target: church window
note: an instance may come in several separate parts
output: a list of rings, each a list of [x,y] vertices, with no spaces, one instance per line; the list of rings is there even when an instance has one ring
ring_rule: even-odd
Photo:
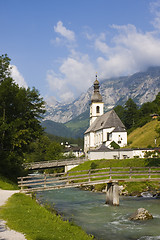
[[[111,141],[112,139],[112,133],[107,133],[107,141]]]
[[[100,113],[100,107],[98,105],[96,108],[96,113]]]

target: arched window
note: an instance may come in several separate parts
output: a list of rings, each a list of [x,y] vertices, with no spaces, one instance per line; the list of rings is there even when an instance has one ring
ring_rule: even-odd
[[[96,108],[96,113],[100,113],[100,107],[98,105]]]

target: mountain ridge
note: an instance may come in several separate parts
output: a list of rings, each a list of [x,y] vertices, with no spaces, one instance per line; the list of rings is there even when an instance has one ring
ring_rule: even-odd
[[[132,75],[128,76],[123,76],[115,78],[111,78],[100,82],[100,91],[104,102],[105,110],[106,111],[110,109],[119,104],[122,105],[130,98],[131,98],[135,101],[137,105],[141,105],[146,102],[153,101],[156,96],[160,90],[160,66],[155,67],[149,67],[146,71],[142,72],[138,72]],[[46,108],[47,111],[44,117],[44,120],[51,120],[55,122],[66,123],[72,120],[88,110],[89,110],[89,105],[91,96],[93,92],[93,87],[91,86],[87,92],[80,94],[82,95],[69,104],[61,104],[57,102],[52,106],[47,105]],[[94,83],[94,78],[93,81]]]

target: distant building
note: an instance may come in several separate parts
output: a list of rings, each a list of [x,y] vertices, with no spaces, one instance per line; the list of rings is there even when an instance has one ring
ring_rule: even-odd
[[[151,114],[149,115],[153,118],[151,119],[156,119],[160,116],[158,114],[154,113],[155,114]]]
[[[104,114],[104,104],[102,100],[102,97],[99,91],[99,83],[96,75],[96,79],[94,83],[94,92],[91,98],[90,111],[90,124],[89,128],[85,131],[84,136],[84,152],[86,153],[91,150],[93,150],[101,146],[102,145],[106,147],[111,148],[110,144],[114,141],[116,143],[121,147],[123,147],[128,144],[127,143],[127,132],[124,125],[114,110],[109,111]]]
[[[69,155],[76,157],[80,157],[84,155],[84,153],[80,147],[79,148],[78,144],[70,144],[67,142],[66,141],[65,145],[61,143],[61,145],[64,145],[64,151],[63,155],[66,156],[71,156]]]

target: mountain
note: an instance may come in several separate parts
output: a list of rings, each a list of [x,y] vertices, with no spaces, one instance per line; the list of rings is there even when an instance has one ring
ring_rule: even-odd
[[[89,124],[89,111],[86,111],[78,116],[72,120],[64,124],[62,123],[58,123],[51,120],[46,120],[42,122],[42,127],[46,128],[45,129],[45,132],[53,135],[58,136],[70,138],[83,138],[84,131],[88,128]]]
[[[68,137],[73,137],[72,135],[72,131],[64,125],[65,124],[55,122],[50,120],[46,120],[42,122],[42,127],[45,128],[45,132],[56,136],[66,137],[70,138]]]
[[[160,67],[150,67],[147,71],[143,72],[136,73],[130,76],[127,76],[115,78],[111,78],[100,82],[100,91],[102,95],[105,106],[105,111],[110,109],[119,104],[122,105],[130,98],[131,98],[139,105],[143,104],[144,102],[153,101],[156,96],[160,90]],[[44,120],[51,120],[55,122],[66,123],[66,126],[74,130],[76,118],[85,112],[89,111],[89,104],[91,96],[93,92],[93,87],[90,87],[86,93],[84,93],[78,98],[69,104],[61,104],[56,102],[52,105],[47,105],[46,108],[47,111],[44,117]],[[94,83],[94,78],[93,81]]]

